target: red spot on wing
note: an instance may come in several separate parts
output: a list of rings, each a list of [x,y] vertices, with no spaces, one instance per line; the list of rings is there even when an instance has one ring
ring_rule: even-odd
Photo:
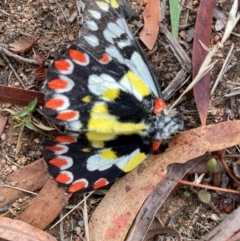
[[[166,103],[160,98],[156,98],[155,100],[153,113],[156,115],[161,113],[160,112],[166,109]]]
[[[152,142],[152,151],[157,151],[159,148],[162,142],[162,140],[155,140],[153,141]]]
[[[68,142],[68,144],[77,142],[77,139],[75,137],[69,136],[57,136],[56,139],[57,142],[67,144]]]
[[[86,54],[77,50],[71,49],[69,51],[69,55],[72,59],[76,61],[84,64],[88,63],[88,59]]]
[[[48,82],[48,84],[47,84],[49,88],[55,90],[59,90],[66,89],[68,86],[68,81],[58,78],[56,79],[54,79]]]
[[[71,63],[68,61],[63,59],[61,60],[57,60],[53,62],[55,63],[53,63],[55,67],[58,71],[68,71],[71,67]]]
[[[54,98],[49,100],[45,103],[45,107],[48,108],[52,109],[56,109],[63,106],[64,104],[64,100],[59,98],[60,99]]]
[[[93,189],[97,189],[104,186],[108,185],[110,183],[106,180],[108,179],[102,178],[101,178],[95,182],[93,186]]]
[[[71,181],[72,180],[71,176],[67,173],[63,172],[65,173],[60,173],[56,178],[56,180],[57,182],[65,184]]]
[[[47,146],[46,149],[53,152],[64,151],[64,147],[56,145],[54,146]]]
[[[104,53],[99,60],[101,63],[106,64],[110,62],[112,58],[106,53]]]
[[[64,121],[69,121],[77,117],[78,117],[78,113],[77,111],[73,111],[69,110],[70,111],[65,111],[61,113],[58,114],[56,118],[59,120]]]
[[[70,193],[76,192],[82,190],[82,189],[87,187],[88,186],[88,182],[84,179],[79,179],[81,180],[76,181],[71,185],[70,186],[68,190]]]
[[[68,161],[64,158],[53,158],[55,159],[51,159],[49,162],[49,164],[50,164],[59,168],[62,168],[60,167],[64,166],[68,164]]]

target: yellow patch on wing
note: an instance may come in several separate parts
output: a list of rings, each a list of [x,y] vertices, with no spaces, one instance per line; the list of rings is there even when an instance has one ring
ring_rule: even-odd
[[[96,1],[96,3],[100,9],[102,9],[104,11],[108,11],[109,7],[108,1]]]
[[[120,89],[107,89],[102,95],[103,98],[110,101],[113,101],[119,97],[120,93]]]
[[[104,160],[109,161],[107,160],[112,160],[118,158],[115,152],[111,149],[105,149],[99,152],[100,156],[101,155]]]
[[[87,139],[92,142],[92,146],[96,141],[95,145],[102,145],[105,143],[100,143],[101,142],[107,141],[109,140],[113,140],[115,138],[115,134],[107,133],[102,133],[96,132],[92,131],[94,132],[87,132],[86,135]],[[98,143],[96,142],[100,142]]]
[[[150,89],[148,88],[142,80],[141,78],[140,78],[135,74],[131,71],[128,71],[124,77],[122,78],[120,82],[124,85],[128,86],[132,92],[136,91],[141,97],[142,98],[143,98],[150,95],[151,93]]]
[[[110,3],[113,8],[118,8],[119,6],[118,2],[115,0],[110,0]]]
[[[87,153],[91,152],[91,148],[82,148],[81,151],[85,153]]]
[[[138,149],[135,151],[131,154],[130,153],[129,159],[125,165],[121,165],[121,164],[118,166],[121,170],[125,172],[129,172],[135,168],[137,166],[143,161],[146,159],[147,155],[144,153],[139,152],[139,149]]]
[[[116,134],[116,135],[123,134],[127,135],[130,134],[134,134],[134,133],[138,134],[144,131],[148,128],[148,125],[142,122],[137,123],[129,122],[122,122],[118,121],[116,117],[114,115],[110,115],[108,111],[107,105],[104,103],[100,102],[96,104],[95,104],[91,110],[90,115],[90,121],[89,119],[87,128],[89,132],[103,133]]]
[[[84,96],[81,100],[86,103],[90,103],[92,100],[91,96],[89,95],[85,95],[87,96]]]

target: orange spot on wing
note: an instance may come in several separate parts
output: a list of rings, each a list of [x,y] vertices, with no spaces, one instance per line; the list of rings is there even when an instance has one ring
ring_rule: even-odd
[[[57,136],[56,139],[57,142],[62,143],[73,143],[77,142],[76,138],[71,136]]]
[[[162,111],[166,109],[166,103],[160,98],[156,98],[155,100],[153,113],[156,115],[158,114]]]
[[[52,109],[56,109],[63,106],[64,105],[64,101],[62,99],[58,99],[54,98],[49,100],[45,103],[45,107],[48,108]]]
[[[64,184],[69,182],[70,180],[71,182],[71,177],[66,173],[61,173],[56,177],[56,181],[60,183],[64,183]]]
[[[50,159],[49,163],[54,166],[61,168],[61,167],[66,165],[67,164],[68,164],[67,160],[63,158],[55,158],[51,160]]]
[[[99,61],[105,64],[109,63],[111,60],[111,58],[108,54],[104,53],[101,57]]]
[[[152,151],[157,151],[160,146],[162,142],[162,140],[155,140],[153,141],[152,142]]]
[[[93,186],[93,189],[97,189],[104,186],[108,185],[109,183],[105,178],[101,178],[95,182]]]
[[[88,61],[86,54],[79,51],[78,50],[70,49],[69,51],[69,55],[73,60],[83,63],[87,63]]]
[[[78,116],[78,112],[76,111],[70,111],[72,110],[64,112],[58,114],[56,118],[59,120],[66,121],[72,120],[74,118]]]
[[[68,71],[71,66],[71,65],[67,60],[61,59],[63,60],[58,60],[54,61],[54,65],[57,70],[62,71]]]
[[[75,182],[69,187],[68,191],[71,193],[76,192],[82,189],[87,187],[88,185],[88,183],[84,180],[80,180]]]
[[[47,146],[46,149],[54,152],[58,151],[62,151],[65,149],[63,147],[59,146]]]
[[[58,78],[59,79],[54,79],[48,82],[48,86],[49,88],[54,90],[65,89],[68,87],[68,82],[65,80]]]

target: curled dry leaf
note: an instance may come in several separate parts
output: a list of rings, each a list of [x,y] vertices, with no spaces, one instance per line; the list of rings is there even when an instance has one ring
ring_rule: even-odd
[[[45,80],[46,76],[45,62],[43,58],[39,55],[37,53],[36,58],[37,62],[38,60],[39,66],[40,67],[35,68],[32,73],[37,79],[37,81],[41,81]]]
[[[30,36],[22,36],[20,37],[12,43],[11,42],[8,46],[9,50],[13,51],[15,53],[23,53],[27,51],[32,48],[33,45],[37,42],[38,38],[37,36],[32,35]]]
[[[30,225],[24,222],[17,220],[9,219],[11,218],[0,217],[0,236],[1,240],[16,241],[16,240],[27,241],[31,240],[32,241],[57,241],[54,237],[49,234]]]

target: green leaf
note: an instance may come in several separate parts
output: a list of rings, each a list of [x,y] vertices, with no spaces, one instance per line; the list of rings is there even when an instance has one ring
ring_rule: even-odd
[[[211,158],[207,163],[207,169],[210,173],[214,173],[217,168],[217,162],[215,158]]]
[[[25,124],[25,122],[23,121],[14,126],[14,128],[19,127]]]
[[[29,111],[27,108],[25,108],[21,110],[15,115],[13,116],[16,117],[21,118],[26,116],[29,115],[30,112]]]
[[[34,111],[35,111],[38,101],[35,97],[35,100],[29,103],[27,107],[27,109],[29,112],[30,113]]]
[[[179,21],[180,13],[180,9],[181,11],[180,5],[180,1],[178,0],[169,0],[170,8],[170,15],[172,27],[172,33],[175,39],[176,38],[177,40],[178,36]]]
[[[204,203],[210,203],[211,198],[211,194],[205,190],[200,190],[198,193],[198,198]]]
[[[26,127],[31,130],[38,131],[37,129],[30,121],[26,121],[25,124]]]

